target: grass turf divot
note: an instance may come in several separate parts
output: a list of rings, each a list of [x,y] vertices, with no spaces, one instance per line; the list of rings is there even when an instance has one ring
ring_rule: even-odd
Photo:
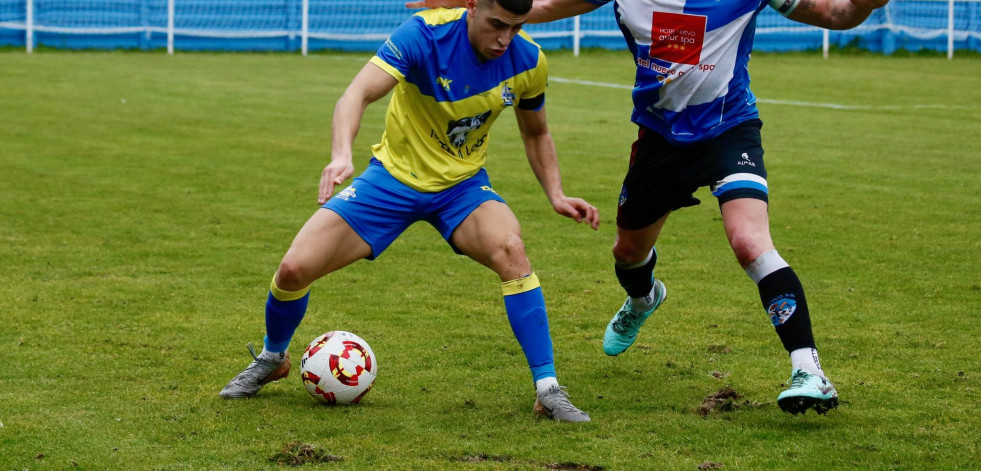
[[[331,454],[326,451],[317,449],[314,445],[304,443],[297,441],[286,443],[279,452],[269,458],[269,461],[292,466],[299,466],[311,463],[326,463],[344,461],[343,457]]]

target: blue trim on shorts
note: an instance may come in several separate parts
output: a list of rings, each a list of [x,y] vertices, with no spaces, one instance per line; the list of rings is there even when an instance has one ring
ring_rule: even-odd
[[[462,253],[449,241],[454,231],[477,207],[487,201],[497,201],[506,204],[505,200],[494,191],[485,170],[481,169],[473,176],[445,190],[437,192],[421,192],[406,185],[391,175],[377,159],[373,158],[364,172],[352,181],[351,185],[336,194],[321,207],[339,214],[371,248],[372,253],[367,259],[374,260],[400,235],[412,224],[419,221],[425,221],[435,227],[457,254]]]
[[[711,194],[717,197],[729,191],[741,189],[749,189],[758,190],[768,195],[768,190],[766,186],[756,182],[743,180],[745,181],[735,181],[724,184]]]

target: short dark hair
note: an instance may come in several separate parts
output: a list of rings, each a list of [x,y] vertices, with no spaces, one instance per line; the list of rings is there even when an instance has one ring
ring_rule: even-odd
[[[481,3],[489,7],[496,3],[509,12],[518,15],[522,15],[526,14],[531,10],[533,1],[531,0],[477,0]]]

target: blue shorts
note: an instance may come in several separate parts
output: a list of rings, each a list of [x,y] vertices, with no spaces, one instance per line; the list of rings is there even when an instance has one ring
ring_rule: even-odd
[[[337,193],[321,207],[338,213],[371,248],[372,255],[367,258],[374,261],[389,245],[413,223],[423,220],[435,227],[457,254],[461,252],[449,241],[452,234],[471,212],[486,201],[497,201],[507,204],[491,187],[486,171],[482,169],[475,175],[445,190],[437,192],[420,192],[402,183],[392,176],[377,159],[372,158],[368,167],[363,173],[354,179],[350,186]]]

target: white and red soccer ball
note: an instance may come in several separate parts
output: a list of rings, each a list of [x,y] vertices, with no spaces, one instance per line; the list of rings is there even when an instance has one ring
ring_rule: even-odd
[[[308,392],[318,401],[328,404],[351,404],[359,402],[371,388],[377,374],[377,362],[374,354],[367,342],[353,333],[342,331],[332,331],[319,336],[310,343],[303,354],[301,362],[301,379]]]

